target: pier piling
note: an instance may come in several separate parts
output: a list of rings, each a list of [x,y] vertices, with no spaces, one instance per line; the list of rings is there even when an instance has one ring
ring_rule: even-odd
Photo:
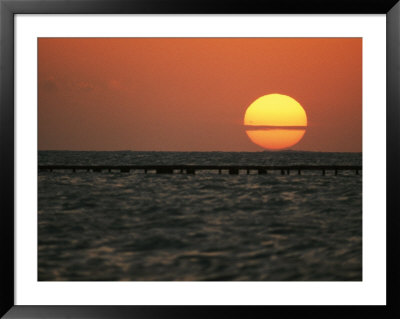
[[[171,174],[173,173],[173,169],[168,167],[169,168],[165,167],[161,167],[163,168],[157,168],[156,171],[157,174]]]

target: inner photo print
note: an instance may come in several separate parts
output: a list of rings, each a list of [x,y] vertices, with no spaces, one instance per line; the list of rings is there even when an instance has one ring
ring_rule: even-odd
[[[38,281],[362,281],[362,38],[38,38]]]

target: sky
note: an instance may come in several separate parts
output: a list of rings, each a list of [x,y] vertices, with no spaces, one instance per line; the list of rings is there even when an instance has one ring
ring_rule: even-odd
[[[247,136],[243,121],[246,110],[256,99],[268,94],[281,94],[290,96],[302,105],[307,115],[307,129],[301,141],[290,148],[294,150],[336,152],[362,152],[362,38],[39,38],[38,44],[38,150],[99,150],[174,151],[263,151],[262,147],[255,144]]]

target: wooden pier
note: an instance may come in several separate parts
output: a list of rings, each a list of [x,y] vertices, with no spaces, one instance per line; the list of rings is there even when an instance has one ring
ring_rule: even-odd
[[[150,172],[161,174],[168,174],[179,173],[194,174],[198,171],[216,171],[218,174],[227,173],[231,175],[238,175],[241,171],[246,174],[257,173],[255,174],[264,175],[272,171],[280,171],[280,175],[290,175],[292,171],[297,175],[301,175],[303,171],[320,171],[323,176],[328,171],[337,176],[340,171],[353,171],[357,176],[361,170],[362,172],[362,166],[348,165],[308,165],[272,166],[240,165],[123,165],[125,166],[117,165],[39,165],[38,167],[39,171],[46,171],[50,172],[60,170],[66,170],[74,172],[82,171],[93,172],[117,172],[128,173],[132,171],[142,171],[146,174]]]

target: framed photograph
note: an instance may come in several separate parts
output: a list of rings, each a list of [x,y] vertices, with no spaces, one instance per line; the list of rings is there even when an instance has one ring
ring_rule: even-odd
[[[399,27],[400,5],[395,1],[349,1],[343,4],[332,1],[273,1],[230,4],[174,1],[16,1],[1,1],[1,102],[0,106],[2,207],[1,314],[6,318],[38,318],[229,317],[239,312],[246,316],[351,317],[371,314],[388,319],[400,315],[396,285],[399,281],[396,245],[399,241],[396,193],[399,122]]]

